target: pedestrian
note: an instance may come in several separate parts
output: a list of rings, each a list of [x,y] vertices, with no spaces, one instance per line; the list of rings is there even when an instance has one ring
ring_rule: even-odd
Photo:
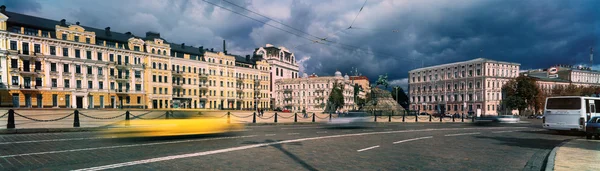
[[[264,116],[264,109],[260,109],[261,117]]]

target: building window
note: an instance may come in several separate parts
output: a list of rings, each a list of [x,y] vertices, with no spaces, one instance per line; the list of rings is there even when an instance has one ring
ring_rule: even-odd
[[[156,75],[153,75],[153,82],[157,82],[157,80]]]
[[[136,84],[135,87],[136,92],[137,91],[141,91],[142,87],[141,84]]]
[[[114,54],[109,54],[109,60],[110,62],[114,62]]]
[[[80,80],[76,80],[76,87],[77,89],[81,89],[82,87],[82,81]]]
[[[69,64],[63,64],[63,72],[69,73]]]
[[[86,51],[86,58],[91,60],[92,58],[92,51]]]
[[[115,89],[115,85],[114,82],[111,82],[110,85],[110,90],[114,90]]]
[[[103,81],[99,81],[98,85],[98,89],[102,90],[103,88]]]
[[[64,57],[68,57],[69,53],[68,52],[68,48],[61,48],[63,49],[62,53]]]
[[[65,79],[64,82],[64,87],[66,88],[70,88],[70,80],[69,79]]]
[[[93,81],[88,81],[88,88],[91,89],[93,88]]]
[[[37,53],[41,53],[41,49],[39,44],[34,44],[34,52]]]
[[[62,40],[67,40],[67,34],[63,33],[62,36]]]
[[[80,65],[76,65],[76,69],[75,73],[80,74],[81,72],[81,66]]]
[[[141,78],[141,71],[136,70],[135,73],[135,78]],[[166,79],[165,80],[166,82]]]
[[[87,73],[88,75],[92,75],[92,68],[93,67],[89,66],[87,68]]]
[[[140,46],[134,46],[134,51],[140,51]]]
[[[50,67],[51,65],[51,70],[49,71],[56,72],[56,63],[51,63]]]
[[[81,58],[80,55],[80,50],[79,49],[75,49],[75,57],[77,58]]]
[[[89,44],[91,43],[91,39],[90,38],[86,38],[86,43]]]
[[[18,50],[17,47],[17,41],[10,41],[10,49],[13,50]]]
[[[74,36],[74,40],[75,42],[79,42],[79,36]]]

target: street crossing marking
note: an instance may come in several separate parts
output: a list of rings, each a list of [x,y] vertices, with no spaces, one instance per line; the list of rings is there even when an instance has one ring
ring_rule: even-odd
[[[362,149],[356,151],[359,152],[360,152],[372,149],[380,147],[379,145],[375,146],[374,146]]]
[[[433,129],[406,130],[375,132],[358,133],[350,134],[333,135],[325,136],[304,138],[265,143],[241,146],[229,148],[215,150],[184,154],[175,155],[141,160],[119,163],[88,168],[79,169],[75,171],[93,171],[111,169],[142,164],[152,163],[156,162],[172,160],[186,158],[202,156],[243,150],[255,148],[275,145],[279,144],[292,143],[306,141],[325,139],[345,137],[370,135],[389,134],[399,133],[416,132],[441,131],[439,130],[466,130],[475,129],[479,130],[486,129],[495,129],[518,128],[526,128],[524,127],[505,127],[503,128],[455,128]]]
[[[472,133],[467,133],[453,134],[448,134],[443,136],[458,136],[467,135],[471,135],[480,134],[480,132],[474,132]]]
[[[51,142],[64,141],[68,141],[85,140],[102,139],[108,139],[106,138],[97,137],[94,137],[90,138],[74,138],[60,139],[56,139],[38,140],[22,141],[4,142],[0,142],[0,145],[13,144],[33,143],[44,142]]]
[[[515,131],[494,131],[491,133],[504,133],[513,132]]]
[[[69,150],[51,151],[41,152],[31,153],[17,154],[0,156],[0,158],[7,158],[11,157],[28,156],[34,155],[51,154],[58,153],[73,152],[84,151],[99,150],[104,149],[123,148],[128,147],[149,146],[153,145],[172,144],[178,143],[193,142],[202,141],[217,140],[226,139],[245,138],[254,137],[257,135],[247,135],[249,136],[245,136],[223,137],[212,138],[200,139],[195,139],[189,140],[175,141],[165,142],[153,143],[139,144],[123,145],[115,146],[95,147],[91,148],[73,149]]]
[[[384,129],[385,131],[389,131],[393,129]]]
[[[429,136],[427,137],[422,137],[410,139],[398,141],[397,142],[393,142],[393,144],[396,144],[406,142],[418,140],[425,139],[433,138],[433,136]]]
[[[321,128],[325,128],[323,127],[299,127],[297,128],[280,128],[283,130],[287,130],[302,129],[306,129]]]
[[[277,134],[265,134],[265,136],[275,136]]]
[[[327,131],[319,131],[321,132],[316,132],[319,133],[327,133]]]
[[[300,133],[288,133],[288,135],[298,135]]]

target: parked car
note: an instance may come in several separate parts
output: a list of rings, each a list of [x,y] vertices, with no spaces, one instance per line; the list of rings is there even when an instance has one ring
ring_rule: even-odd
[[[595,139],[600,139],[600,116],[595,116],[597,117],[593,117],[587,122],[585,131],[586,133],[586,139],[591,139],[594,135]]]
[[[480,123],[478,124],[485,123],[519,123],[520,120],[518,116],[512,115],[501,115],[497,116],[484,116],[478,117],[475,119],[475,123]]]
[[[287,109],[284,109],[280,112],[287,113],[291,113],[291,110]]]
[[[452,114],[448,113],[447,114],[446,112],[445,117],[452,117]]]
[[[282,109],[278,107],[279,108],[274,109],[274,111],[281,112],[282,110]]]
[[[367,113],[365,112],[348,112],[342,115],[338,116],[340,117],[332,118],[331,122],[328,122],[329,126],[332,127],[365,127],[371,120]]]

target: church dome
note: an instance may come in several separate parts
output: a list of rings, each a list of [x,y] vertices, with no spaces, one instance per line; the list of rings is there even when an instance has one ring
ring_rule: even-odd
[[[345,81],[349,80],[349,76],[347,74],[344,76],[344,80],[347,80]]]
[[[335,77],[342,77],[342,73],[340,71],[336,71],[335,73]]]
[[[303,73],[303,77],[302,75],[303,78],[308,78],[308,74],[307,73]]]

